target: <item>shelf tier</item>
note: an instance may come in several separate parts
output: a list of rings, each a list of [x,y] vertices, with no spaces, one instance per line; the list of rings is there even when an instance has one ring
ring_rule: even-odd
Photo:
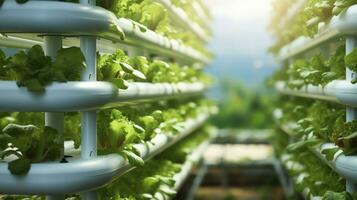
[[[278,56],[278,60],[284,61],[297,55],[307,51],[308,50],[316,47],[327,41],[343,36],[352,35],[357,35],[357,21],[355,20],[357,16],[357,5],[355,5],[350,7],[345,11],[338,16],[333,17],[330,22],[330,23],[326,25],[320,26],[318,33],[312,38],[304,37],[300,37],[291,43],[282,48]]]
[[[211,19],[212,20],[210,16],[208,15],[207,14],[201,4],[199,3],[195,1],[194,1],[192,5],[192,6],[194,10],[196,15],[203,21],[206,28],[209,28],[211,23]]]
[[[320,200],[322,199],[322,197],[318,196],[313,196],[315,195],[310,194],[310,188],[306,187],[302,190],[302,196],[305,198],[303,199]],[[292,167],[293,166],[299,165],[299,163],[297,162],[289,161],[289,164],[283,162],[282,164],[285,168],[289,170],[293,170]],[[302,173],[304,174],[299,174],[296,178],[295,182],[298,181],[303,181],[307,175],[308,174]],[[291,181],[291,192],[289,196],[286,197],[288,197],[294,194],[293,185],[294,184],[292,180]]]
[[[52,1],[31,1],[24,4],[18,4],[14,1],[5,1],[1,8],[0,18],[5,19],[0,21],[0,33],[21,33],[25,35],[16,34],[16,37],[10,34],[11,37],[0,37],[0,45],[22,48],[28,48],[30,44],[41,42],[43,38],[29,39],[28,34],[49,35],[61,35],[71,37],[76,37],[86,35],[90,35],[97,36],[104,39],[98,41],[112,46],[117,47],[116,43],[127,44],[146,49],[152,53],[157,53],[189,62],[199,62],[208,63],[210,59],[200,53],[192,48],[184,45],[180,42],[165,37],[150,30],[142,31],[140,25],[130,20],[122,18],[117,19],[115,15],[111,12],[99,7],[71,3]],[[124,41],[119,31],[122,30],[126,36]],[[74,46],[71,41],[66,45]],[[112,43],[105,41],[107,40],[113,41]]]
[[[319,158],[334,170],[334,171],[347,180],[357,183],[357,156],[353,155],[354,156],[346,156],[344,155],[342,150],[339,150],[339,151],[335,153],[334,158],[332,161],[327,160],[325,156],[320,152],[325,149],[338,148],[337,146],[331,143],[327,143],[322,145],[317,149],[312,150]]]
[[[185,12],[184,10],[172,4],[170,0],[154,0],[164,6],[169,12],[169,13],[175,24],[179,25],[180,26],[185,30],[189,30],[193,33],[201,40],[205,42],[209,42],[210,38],[206,33],[202,27],[201,27],[196,23],[192,22],[192,21]]]
[[[0,92],[4,94],[0,100],[0,111],[5,112],[11,112],[15,111],[24,112],[61,112],[80,111],[93,110],[103,108],[117,107],[121,105],[133,104],[145,101],[149,101],[168,98],[179,98],[192,95],[197,95],[205,91],[205,86],[200,83],[179,83],[175,84],[163,83],[130,83],[128,89],[124,90],[119,90],[109,82],[76,82],[54,83],[46,87],[45,93],[41,94],[30,92],[24,87],[18,87],[15,81],[0,81]]]
[[[329,83],[325,87],[320,86],[316,86],[310,85],[305,86],[300,89],[289,89],[284,82],[278,82],[274,87],[281,93],[287,95],[302,97],[316,99],[329,101],[353,107],[357,107],[357,85],[344,80],[336,80]]]
[[[206,141],[196,148],[194,152],[190,154],[187,158],[187,160],[183,165],[180,172],[174,176],[175,183],[174,188],[174,190],[178,191],[180,189],[184,182],[190,174],[192,169],[194,166],[194,165],[198,163],[202,157],[203,154],[207,148],[210,143],[210,141]]]
[[[357,183],[357,156],[354,155],[350,156],[346,156],[344,155],[342,150],[339,150],[339,151],[335,153],[334,158],[332,161],[327,160],[323,154],[321,153],[323,149],[339,148],[334,144],[330,143],[326,143],[319,146],[321,147],[315,148],[310,148],[313,153],[336,172],[338,174],[347,180]],[[280,125],[281,129],[291,135],[292,130],[283,125]]]
[[[7,170],[7,164],[0,164],[0,193],[8,194],[39,195],[57,195],[74,193],[96,189],[107,184],[135,167],[131,165],[122,157],[116,154],[112,154],[90,159],[68,159],[69,163],[44,163],[32,164],[30,171],[25,176],[14,176]],[[203,115],[195,119],[190,119],[186,121],[183,130],[174,136],[170,136],[163,134],[158,134],[150,143],[144,144],[139,144],[135,145],[143,159],[147,160],[163,151],[194,131],[202,125],[207,119],[209,115]]]
[[[180,172],[174,175],[173,179],[175,180],[175,183],[172,189],[175,191],[178,191],[184,183],[185,181],[191,173],[192,170],[195,164],[199,162],[204,152],[207,148],[210,143],[210,141],[206,141],[201,144],[196,148],[194,152],[187,156],[187,158],[185,162],[182,166]],[[170,199],[172,198],[168,196],[164,196],[160,193],[158,193],[154,195],[156,199],[163,200]]]
[[[281,18],[281,20],[278,25],[279,25],[279,28],[284,29],[297,15],[303,8],[307,0],[297,0],[297,1],[292,3],[292,4],[288,9],[285,16]]]

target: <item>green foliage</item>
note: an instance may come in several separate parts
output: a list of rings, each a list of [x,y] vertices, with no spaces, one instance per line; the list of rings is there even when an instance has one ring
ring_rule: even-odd
[[[246,128],[263,129],[271,127],[273,123],[271,116],[272,108],[272,100],[273,98],[270,91],[260,88],[256,89],[250,88],[238,82],[228,80],[223,83],[222,91],[224,95],[222,99],[219,103],[219,113],[212,118],[212,123],[219,127],[224,128]]]
[[[143,56],[129,57],[121,50],[119,50],[113,54],[107,55],[98,55],[98,80],[111,82],[121,89],[127,89],[128,85],[128,82],[143,82],[160,83],[164,82],[169,83],[188,82],[192,83],[197,82],[201,82],[207,84],[211,84],[211,78],[204,74],[202,70],[187,66],[180,66],[176,63],[169,63],[158,60],[149,60]]]
[[[3,51],[0,50],[0,80],[16,80],[19,87],[26,87],[29,91],[42,93],[45,92],[45,87],[53,82],[77,81],[81,79],[81,75],[85,67],[84,56],[79,48],[73,47],[58,50],[56,58],[52,61],[51,57],[45,56],[41,46],[35,45],[28,52],[20,51],[12,57],[6,57]],[[202,70],[186,66],[180,66],[175,63],[168,63],[157,60],[150,61],[146,58],[141,56],[133,57],[128,57],[121,49],[112,54],[98,55],[97,64],[97,79],[100,81],[107,81],[112,83],[120,89],[128,89],[128,82],[143,82],[160,83],[164,82],[169,83],[187,82],[191,83],[200,82],[206,84],[211,84],[211,78],[204,74]]]
[[[102,7],[113,12],[117,17],[122,18],[127,18],[133,20],[133,25],[139,28],[143,32],[149,29],[161,34],[171,39],[175,39],[183,43],[192,47],[208,56],[211,56],[211,53],[204,47],[204,43],[200,41],[198,37],[189,30],[182,29],[177,27],[169,15],[168,10],[164,6],[153,0],[96,0],[97,5]],[[187,1],[178,1],[172,0],[171,2],[176,6],[183,9],[190,19],[199,25],[202,29],[207,35],[211,35],[210,31],[200,18],[198,18],[195,12],[192,7],[193,0]],[[65,0],[71,2],[78,2],[78,0]],[[202,3],[199,4],[203,5]]]
[[[354,49],[352,52],[347,55],[346,55],[345,59],[346,67],[347,67],[351,70],[355,72],[357,72],[357,49]],[[355,79],[356,80],[352,80],[352,83],[356,83],[357,80]]]
[[[307,148],[304,148],[299,151],[292,154],[284,154],[283,162],[286,166],[290,175],[292,176],[295,184],[295,188],[298,192],[302,192],[305,190],[307,196],[319,196],[328,199],[332,196],[343,196],[345,192],[345,180],[342,178],[318,158]]]
[[[357,150],[355,145],[356,141],[357,121],[345,122],[345,108],[340,106],[322,101],[309,101],[305,99],[286,97],[280,100],[278,104],[284,114],[283,117],[279,121],[280,124],[285,124],[294,123],[295,125],[293,131],[298,138],[308,141],[311,139],[319,139],[323,142],[333,142],[343,150],[346,155],[354,154]]]
[[[133,165],[143,165],[143,161],[132,144],[149,142],[158,133],[162,133],[170,135],[175,135],[181,131],[186,120],[196,118],[200,114],[208,113],[212,112],[212,103],[206,100],[198,100],[192,99],[185,102],[173,100],[169,101],[163,101],[159,103],[143,104],[140,106],[128,106],[119,110],[115,109],[103,110],[98,113],[98,135],[99,139],[98,148],[100,154],[115,153],[119,153]],[[20,160],[8,165],[14,174],[21,174],[26,173],[31,163],[56,160],[61,159],[62,153],[63,139],[68,140],[73,140],[77,149],[80,144],[80,116],[76,113],[69,113],[65,115],[65,124],[64,135],[58,134],[56,130],[49,127],[44,127],[43,113],[2,113],[0,120],[0,153],[2,158],[14,155]],[[28,165],[19,167],[18,163],[24,163]]]
[[[187,160],[187,156],[193,152],[198,146],[210,136],[211,128],[207,127],[197,130],[197,131],[173,146],[161,154],[147,162],[143,165],[124,175],[119,179],[111,184],[107,187],[100,190],[100,199],[115,199],[136,200],[153,199],[158,195],[173,196],[177,193],[172,189],[175,183],[174,175],[180,172],[182,164]]]
[[[11,57],[6,59],[2,51],[0,54],[0,70],[2,74],[0,78],[4,80],[16,80],[19,87],[26,87],[29,91],[34,92],[42,93],[45,91],[45,87],[55,81],[63,82],[80,80],[81,74],[85,67],[84,58],[79,48],[73,47],[59,50],[54,61],[49,57],[44,55],[42,47],[38,45],[35,45],[26,52],[24,51],[20,51]]]
[[[49,161],[56,160],[61,158],[63,141],[62,140],[62,136],[58,134],[56,130],[49,127],[39,128],[33,125],[22,125],[10,123],[4,127],[0,133],[0,154],[1,160],[5,158],[12,155],[16,156],[17,158],[9,162],[9,171],[15,175],[19,175],[26,174],[30,168],[30,163],[45,161]]]
[[[330,82],[337,79],[345,79],[345,60],[347,61],[348,55],[345,59],[345,47],[346,46],[342,45],[337,48],[335,52],[331,54],[329,58],[326,61],[321,54],[314,54],[310,60],[300,59],[295,60],[291,66],[286,66],[281,68],[273,75],[269,81],[269,84],[272,85],[278,81],[284,81],[289,88],[295,89],[299,89],[306,85],[310,84],[317,86],[321,85],[324,86]]]

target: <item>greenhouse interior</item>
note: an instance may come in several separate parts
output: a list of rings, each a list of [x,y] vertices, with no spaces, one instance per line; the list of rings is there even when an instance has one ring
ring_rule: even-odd
[[[43,0],[0,0],[0,200],[305,200],[357,200],[357,0]]]

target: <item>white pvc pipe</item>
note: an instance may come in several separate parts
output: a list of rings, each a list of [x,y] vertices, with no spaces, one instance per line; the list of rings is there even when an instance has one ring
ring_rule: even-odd
[[[347,37],[346,40],[346,55],[352,52],[355,47],[356,49],[357,45],[357,37]],[[357,110],[356,108],[346,107],[346,121],[349,122],[354,120],[357,119]],[[346,189],[349,193],[353,193],[357,191],[357,184],[352,182],[352,181],[347,180],[346,183]],[[356,78],[356,73],[351,70],[347,68],[346,69],[346,80],[349,81],[350,81]]]
[[[51,57],[53,59],[55,58],[58,50],[62,48],[62,38],[59,36],[45,36],[44,39],[44,51],[46,55]],[[64,113],[46,112],[45,115],[45,126],[48,126],[53,128],[57,130],[59,134],[63,134],[64,126]],[[46,199],[49,200],[61,200],[65,199],[64,196],[47,196]],[[61,155],[62,154],[63,155],[64,150],[64,146],[63,146]]]
[[[87,158],[96,157],[97,153],[96,142],[97,144],[96,123],[96,111],[90,111],[86,112],[82,112],[81,115],[81,148],[82,146],[81,155],[82,158]],[[81,49],[85,57],[87,66],[85,71],[83,72],[82,77],[82,81],[96,81],[96,38],[91,36],[83,36],[80,40]]]
[[[85,159],[95,157],[97,156],[97,136],[96,115],[96,111],[89,111],[85,112],[81,112],[81,157]],[[86,65],[86,69],[82,75],[82,81],[96,81],[96,37],[88,36],[82,36],[80,39],[80,43],[81,49],[85,57],[87,66]],[[96,192],[91,191],[83,193],[83,200],[96,200],[97,196]]]
[[[91,111],[87,112],[81,112],[81,148],[82,146],[81,155],[82,158],[89,158],[97,156],[97,136],[96,115],[96,111]],[[96,81],[96,37],[90,36],[82,36],[80,39],[80,46],[86,60],[87,67],[82,76],[82,81]],[[91,191],[83,193],[83,200],[97,200],[97,193],[94,191]],[[83,4],[95,6],[95,0],[80,0],[80,4]]]

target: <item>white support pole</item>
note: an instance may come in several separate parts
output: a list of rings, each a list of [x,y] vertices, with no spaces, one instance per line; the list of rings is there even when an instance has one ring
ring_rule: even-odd
[[[97,153],[96,142],[97,144],[96,129],[96,111],[89,111],[87,112],[82,112],[81,121],[81,158],[87,158],[96,157]],[[82,81],[96,81],[96,38],[91,36],[82,36],[80,40],[81,44],[81,49],[85,57],[87,66],[86,69],[82,75]]]
[[[93,158],[97,156],[97,134],[96,115],[96,111],[90,111],[86,112],[82,112],[81,115],[81,157],[85,159]],[[87,66],[86,69],[82,75],[82,81],[96,81],[96,37],[92,36],[82,36],[80,39],[80,46],[83,53],[85,57]],[[97,200],[97,195],[96,191],[90,191],[82,194],[84,200]],[[81,5],[82,4],[95,6],[95,0],[80,0]]]
[[[352,52],[354,48],[357,48],[357,37],[347,37],[346,40],[346,54],[348,54]],[[349,122],[354,120],[357,119],[357,109],[355,108],[350,107],[346,107],[346,121]],[[349,180],[347,180],[346,183],[346,189],[349,193],[353,193],[357,191],[357,184]],[[355,79],[357,74],[349,69],[347,67],[346,70],[346,80],[349,81]]]
[[[45,36],[44,39],[44,51],[46,55],[51,57],[53,60],[56,56],[57,52],[61,47],[62,49],[62,40],[61,36]],[[57,130],[59,134],[63,134],[64,126],[64,113],[50,112],[46,112],[45,115],[45,126],[48,126],[53,128]],[[63,196],[47,196],[46,199],[49,200],[62,200],[66,198]],[[62,157],[64,153],[64,146],[62,149]]]

